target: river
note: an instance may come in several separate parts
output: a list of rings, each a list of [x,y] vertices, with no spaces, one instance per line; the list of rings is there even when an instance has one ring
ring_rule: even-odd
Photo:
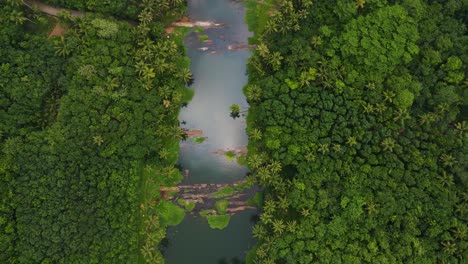
[[[245,44],[251,35],[244,21],[245,8],[242,4],[228,0],[188,0],[188,15],[192,21],[211,21],[225,24],[225,27],[209,29],[199,33],[191,33],[186,38],[185,43],[191,62],[191,68],[195,81],[191,88],[195,90],[195,95],[187,107],[182,109],[179,118],[184,128],[201,130],[206,140],[200,144],[196,144],[191,140],[181,142],[180,149],[179,163],[183,169],[189,170],[189,176],[185,177],[183,184],[206,183],[229,183],[243,178],[248,171],[245,167],[238,165],[236,161],[228,161],[224,155],[215,152],[246,147],[248,139],[245,130],[245,118],[231,119],[229,106],[234,103],[239,104],[243,110],[248,106],[241,89],[247,83],[246,65],[250,52],[246,50],[233,51],[228,49],[228,45]],[[233,215],[228,227],[222,230],[211,230],[206,220],[197,215],[187,215],[180,225],[168,229],[167,238],[161,247],[167,264],[192,264],[243,263],[247,252],[254,242],[251,236],[251,231],[256,211],[250,210]],[[212,42],[204,43],[197,38],[201,35],[207,35]]]

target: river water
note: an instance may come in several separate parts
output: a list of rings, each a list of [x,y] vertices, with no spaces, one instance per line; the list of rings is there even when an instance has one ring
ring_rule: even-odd
[[[185,43],[191,62],[191,68],[195,81],[192,87],[195,91],[195,95],[187,107],[182,109],[179,118],[185,128],[192,130],[201,130],[206,140],[200,144],[196,144],[191,140],[181,142],[179,162],[183,170],[189,170],[189,176],[185,177],[183,184],[204,183],[229,183],[243,178],[248,170],[234,161],[230,161],[218,152],[247,146],[247,136],[245,132],[245,117],[233,120],[230,116],[229,106],[234,103],[239,104],[243,110],[248,106],[241,89],[247,83],[246,65],[250,52],[246,50],[233,51],[228,49],[228,45],[245,44],[250,34],[244,21],[245,9],[242,4],[229,0],[188,0],[188,15],[192,21],[212,21],[225,24],[223,28],[208,29],[200,33],[192,33],[186,37]],[[254,242],[251,236],[251,231],[256,211],[250,210],[233,215],[228,227],[222,230],[211,230],[206,220],[197,215],[187,215],[181,224],[168,230],[167,239],[162,251],[168,264],[192,264],[243,263],[247,252]],[[203,43],[198,40],[199,35],[207,35],[212,42]]]

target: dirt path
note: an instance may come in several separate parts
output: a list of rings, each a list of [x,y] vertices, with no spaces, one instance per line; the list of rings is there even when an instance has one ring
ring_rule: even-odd
[[[39,9],[42,12],[52,16],[58,17],[59,13],[64,11],[68,11],[70,12],[72,17],[81,17],[85,15],[85,12],[75,10],[71,10],[64,8],[55,7],[51,5],[43,3],[39,1],[35,0],[24,0],[25,5],[29,6],[30,7]]]
[[[67,30],[66,30],[60,22],[58,22],[48,36],[48,38],[50,38],[54,36],[61,36],[65,34]]]
[[[58,17],[59,13],[65,11],[69,11],[72,17],[80,17],[85,16],[86,12],[57,7],[47,4],[37,0],[24,0],[24,4],[32,8],[37,8],[42,12],[52,16]],[[201,27],[206,29],[209,28],[219,28],[225,25],[209,21],[190,21],[185,17],[181,21],[172,23],[168,30],[171,31],[170,27]],[[135,20],[130,22],[133,24],[136,24]]]

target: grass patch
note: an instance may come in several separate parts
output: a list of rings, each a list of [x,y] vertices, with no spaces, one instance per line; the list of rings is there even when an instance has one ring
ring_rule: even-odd
[[[203,27],[199,26],[196,26],[194,30],[195,33],[199,33],[203,32],[204,28],[203,30]]]
[[[165,200],[162,200],[156,208],[156,210],[159,214],[161,223],[164,226],[173,226],[177,225],[181,223],[185,216],[185,213],[183,209]]]
[[[244,183],[234,186],[234,190],[236,191],[240,191],[248,189],[251,187],[249,183],[245,182]]]
[[[206,137],[196,137],[195,139],[194,137],[194,141],[196,144],[200,144],[203,143],[206,139]]]
[[[185,209],[187,212],[191,212],[195,207],[196,206],[196,202],[192,201],[187,201],[182,199],[178,199],[177,201],[179,205],[180,205],[185,208]]]
[[[225,215],[228,207],[229,201],[227,200],[220,200],[215,203],[215,207],[219,215]]]
[[[225,154],[224,154],[227,160],[234,160],[232,159],[236,158],[236,153],[232,150],[228,150],[230,151],[226,151]]]
[[[208,35],[200,35],[199,34],[198,39],[200,42],[204,42],[204,41],[208,40]]]
[[[247,202],[249,206],[256,206],[260,208],[263,206],[264,197],[263,196],[263,192],[256,192],[253,198],[249,199]]]
[[[264,29],[269,18],[269,11],[273,9],[274,7],[275,0],[267,0],[263,1],[251,0],[246,0],[245,4],[247,8],[246,9],[245,19],[248,25],[248,30],[254,32],[254,36],[260,36]],[[249,38],[249,43],[256,44],[256,40],[255,37]]]
[[[207,216],[208,223],[211,229],[219,229],[221,230],[227,227],[230,221],[230,216],[228,215],[210,215],[212,216]]]
[[[234,192],[234,188],[233,188],[229,186],[221,189],[214,193],[213,196],[216,198],[222,198],[227,196],[231,196]]]
[[[169,199],[173,198],[178,192],[177,190],[169,190],[167,191],[168,199]]]
[[[188,202],[186,202],[185,205],[185,209],[189,212],[193,211],[196,205],[196,202],[190,201]]]
[[[213,210],[205,209],[207,210],[203,210],[199,212],[200,216],[205,217],[206,217],[213,212],[211,211]]]
[[[247,160],[246,155],[242,155],[238,157],[237,158],[237,162],[238,164],[243,166],[247,166]]]
[[[183,90],[183,93],[182,102],[187,103],[192,100],[193,97],[195,92],[194,91],[193,89],[189,89],[187,88]]]

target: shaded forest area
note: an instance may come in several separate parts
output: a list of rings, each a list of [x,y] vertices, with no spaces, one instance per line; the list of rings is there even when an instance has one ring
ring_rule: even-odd
[[[250,263],[466,263],[468,254],[468,220],[467,136],[468,40],[467,32],[468,2],[463,0],[436,1],[412,0],[342,0],[316,1],[306,0],[262,1],[248,0],[247,22],[256,35],[250,41],[258,46],[248,63],[249,83],[244,89],[250,107],[247,119],[249,136],[248,163],[253,172],[253,179],[266,189],[263,212],[253,231],[258,243],[246,259]]]
[[[113,5],[107,5],[108,1],[52,1],[65,7],[81,8],[108,14],[91,13],[82,18],[72,18],[64,13],[58,20],[67,34],[46,38],[57,21],[25,6],[20,0],[9,0],[0,4],[0,241],[0,263],[162,263],[163,259],[156,246],[164,236],[166,227],[181,221],[184,213],[181,208],[161,202],[159,186],[173,186],[183,177],[174,166],[178,153],[178,144],[182,137],[177,118],[180,107],[191,98],[191,92],[184,87],[191,79],[188,59],[184,57],[183,32],[177,29],[171,36],[165,36],[164,25],[181,17],[186,9],[184,1],[111,1]],[[137,26],[114,18],[110,14],[133,18],[138,21]]]

